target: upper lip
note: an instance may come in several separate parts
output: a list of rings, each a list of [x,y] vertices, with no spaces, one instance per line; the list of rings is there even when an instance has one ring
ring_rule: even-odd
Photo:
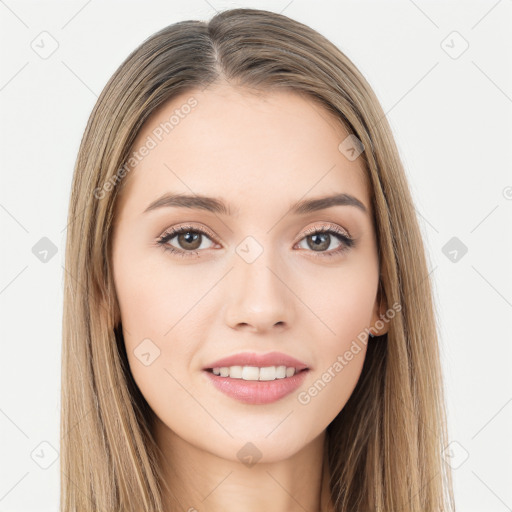
[[[244,352],[223,358],[211,363],[203,369],[206,370],[220,367],[243,366],[253,366],[258,367],[281,366],[292,367],[299,371],[308,369],[308,365],[286,354],[278,352],[272,352],[264,354],[260,354],[252,352]]]

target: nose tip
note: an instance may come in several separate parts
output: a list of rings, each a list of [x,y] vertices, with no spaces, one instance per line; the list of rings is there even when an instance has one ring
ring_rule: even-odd
[[[250,264],[243,262],[238,272],[234,272],[229,285],[230,289],[226,317],[227,323],[234,328],[251,329],[255,332],[265,331],[274,328],[284,329],[291,321],[291,302],[288,289],[277,276],[264,261],[260,260]]]

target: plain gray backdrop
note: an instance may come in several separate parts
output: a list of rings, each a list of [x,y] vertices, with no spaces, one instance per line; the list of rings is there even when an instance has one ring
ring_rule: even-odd
[[[445,448],[446,462],[453,467],[458,511],[512,512],[512,380],[510,371],[512,328],[512,171],[512,83],[512,0],[467,2],[406,0],[389,2],[304,0],[233,2],[205,0],[183,1],[75,1],[61,2],[0,0],[1,65],[0,70],[1,154],[0,220],[2,231],[0,290],[1,323],[0,422],[1,436],[0,511],[58,511],[59,496],[59,438],[62,289],[68,201],[74,163],[85,125],[99,93],[124,58],[149,35],[172,23],[186,19],[208,20],[216,11],[234,7],[255,7],[280,12],[311,26],[335,43],[360,69],[374,89],[389,119],[404,163],[427,247],[430,273],[434,286],[449,418],[450,444]]]

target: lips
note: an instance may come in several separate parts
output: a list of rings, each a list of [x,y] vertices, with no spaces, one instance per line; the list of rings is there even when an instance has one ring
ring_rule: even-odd
[[[204,371],[205,378],[214,388],[230,398],[244,404],[253,405],[259,405],[272,404],[292,395],[303,383],[308,373],[308,369],[305,369],[290,377],[268,381],[250,381],[234,378],[217,376],[209,371]]]
[[[262,367],[279,366],[294,367],[298,372],[309,368],[308,365],[286,354],[278,352],[272,352],[264,354],[259,354],[252,352],[245,352],[226,357],[215,361],[203,368],[203,370],[212,370],[212,368],[238,366],[247,366]]]

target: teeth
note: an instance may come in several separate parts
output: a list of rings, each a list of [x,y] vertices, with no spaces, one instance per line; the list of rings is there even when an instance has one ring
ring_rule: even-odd
[[[213,368],[213,373],[219,376],[254,381],[258,380],[263,381],[268,381],[290,377],[296,373],[295,368],[283,366],[258,367],[250,366],[233,366],[231,367],[221,367]]]

